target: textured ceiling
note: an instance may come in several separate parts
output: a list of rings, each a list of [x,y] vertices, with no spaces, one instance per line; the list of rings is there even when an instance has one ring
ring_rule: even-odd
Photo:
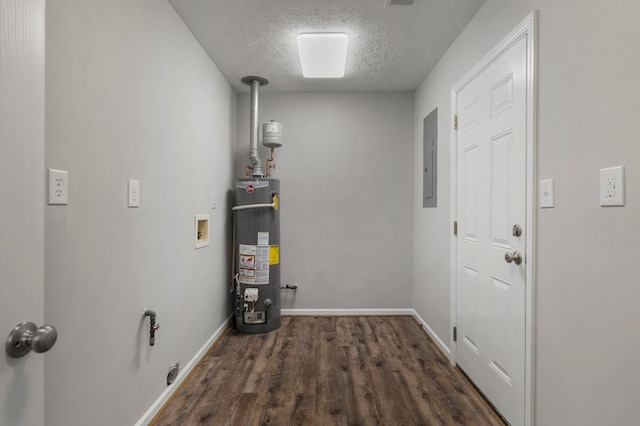
[[[278,92],[311,91],[414,91],[485,0],[415,0],[414,5],[385,7],[385,0],[169,0],[206,51],[237,92],[245,92],[250,89],[239,81],[243,76],[254,75],[265,77],[270,83],[260,91]],[[307,79],[302,77],[297,51],[296,36],[304,32],[346,32],[349,36],[349,48],[345,78],[340,79]]]

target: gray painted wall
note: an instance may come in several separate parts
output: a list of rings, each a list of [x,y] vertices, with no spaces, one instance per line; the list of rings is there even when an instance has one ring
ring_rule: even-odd
[[[411,164],[413,152],[413,93],[308,93],[282,94],[260,93],[260,124],[272,119],[284,124],[284,146],[276,151],[276,168],[272,176],[281,180],[281,255],[283,283],[300,282],[297,292],[286,291],[282,293],[283,308],[306,309],[411,308],[412,232],[412,212],[410,208],[413,186]],[[238,173],[242,176],[249,161],[249,95],[238,96],[236,163]],[[268,152],[263,147],[262,158],[267,158]]]
[[[47,320],[59,327],[59,339],[55,349],[45,356],[45,411],[48,425],[133,425],[165,389],[168,366],[177,360],[185,365],[229,315],[229,208],[226,196],[232,185],[236,95],[166,0],[129,1],[59,0],[47,3],[46,48],[46,167],[69,170],[69,205],[45,207],[45,311]],[[195,214],[210,214],[211,246],[194,251],[194,218]],[[142,207],[128,210],[126,194],[127,178],[140,179]],[[149,321],[141,320],[144,307],[156,309],[160,326],[153,349],[148,344]],[[218,209],[210,210],[211,191],[217,194]]]
[[[436,106],[444,113],[439,117],[440,155],[439,205],[437,209],[422,209],[421,204],[421,187],[414,187],[414,307],[445,342],[449,342],[449,216],[450,180],[449,176],[451,119],[451,87],[460,78],[532,10],[539,10],[538,81],[538,179],[554,178],[556,183],[556,208],[536,211],[537,233],[536,274],[536,425],[581,424],[637,424],[637,396],[640,392],[637,370],[637,357],[640,351],[637,335],[639,288],[635,272],[636,239],[640,232],[640,148],[634,116],[638,109],[635,97],[640,90],[637,74],[640,63],[638,52],[640,3],[623,0],[604,3],[592,0],[525,0],[509,1],[488,0],[415,93],[414,181],[420,183],[422,150],[420,127],[424,116]],[[626,165],[626,208],[600,208],[598,196],[599,168]]]

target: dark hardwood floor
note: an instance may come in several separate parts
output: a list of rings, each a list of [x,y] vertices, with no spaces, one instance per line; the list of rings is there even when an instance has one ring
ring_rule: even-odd
[[[175,425],[454,425],[505,425],[502,421],[436,347],[413,317],[284,317],[280,330],[260,335],[245,335],[232,330],[222,337],[172,399],[151,424],[156,426]]]

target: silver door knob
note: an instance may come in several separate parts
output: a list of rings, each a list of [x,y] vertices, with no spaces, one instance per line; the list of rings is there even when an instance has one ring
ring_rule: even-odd
[[[23,322],[15,327],[10,333],[6,342],[6,351],[9,356],[13,358],[19,358],[25,356],[32,350],[37,353],[41,353],[46,352],[53,347],[57,339],[57,331],[53,325],[44,325],[38,328],[33,322]]]
[[[505,253],[505,261],[508,263],[514,263],[517,265],[521,264],[523,258],[521,253],[517,251],[513,251],[515,252],[509,252]]]

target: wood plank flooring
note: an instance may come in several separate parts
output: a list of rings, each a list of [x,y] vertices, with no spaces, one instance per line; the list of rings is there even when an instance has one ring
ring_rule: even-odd
[[[233,330],[224,335],[169,403],[150,424],[157,426],[198,425],[499,425],[505,424],[442,354],[412,317],[291,317],[282,317],[282,328],[270,333],[257,335],[241,334]]]

